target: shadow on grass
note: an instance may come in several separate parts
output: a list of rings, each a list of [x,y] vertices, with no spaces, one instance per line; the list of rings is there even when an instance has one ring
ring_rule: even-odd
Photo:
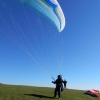
[[[53,97],[43,95],[37,94],[24,94],[24,95],[37,97],[40,98],[51,98]]]

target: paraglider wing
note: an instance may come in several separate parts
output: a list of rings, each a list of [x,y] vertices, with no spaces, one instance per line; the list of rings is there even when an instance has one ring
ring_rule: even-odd
[[[31,8],[32,9],[34,9],[43,15],[51,21],[52,21],[54,25],[55,25],[59,32],[60,32],[64,29],[65,25],[65,18],[61,8],[58,2],[56,1],[58,0],[16,0],[27,6]]]

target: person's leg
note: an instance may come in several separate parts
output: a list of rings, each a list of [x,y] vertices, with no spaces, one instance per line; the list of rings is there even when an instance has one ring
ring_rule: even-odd
[[[57,88],[55,88],[54,95],[55,98],[57,94]]]
[[[61,87],[59,87],[58,92],[58,96],[60,99],[61,95]]]

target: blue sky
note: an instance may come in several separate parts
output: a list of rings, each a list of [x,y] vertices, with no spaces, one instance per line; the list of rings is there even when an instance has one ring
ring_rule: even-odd
[[[100,82],[99,78],[100,74],[100,12],[100,0],[68,0],[64,1],[62,0],[58,0],[59,3],[64,13],[66,20],[66,25],[64,29],[61,33],[58,33],[58,32],[54,26],[45,18],[39,14],[27,7],[26,7],[15,0],[9,0],[9,2],[6,0],[0,0],[0,82],[2,83],[9,84],[28,85],[37,86],[41,86],[54,87],[55,85],[51,83],[52,80],[51,75],[56,79],[58,74],[62,73],[64,79],[68,80],[68,85],[67,83],[68,88],[81,89],[100,89]]]

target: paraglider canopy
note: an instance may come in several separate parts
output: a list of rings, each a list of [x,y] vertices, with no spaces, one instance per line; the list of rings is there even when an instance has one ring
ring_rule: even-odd
[[[58,2],[56,1],[58,0],[16,0],[29,7],[30,7],[30,8],[35,10],[43,15],[48,19],[55,25],[59,32],[60,32],[64,29],[65,25],[65,18],[62,10]]]

